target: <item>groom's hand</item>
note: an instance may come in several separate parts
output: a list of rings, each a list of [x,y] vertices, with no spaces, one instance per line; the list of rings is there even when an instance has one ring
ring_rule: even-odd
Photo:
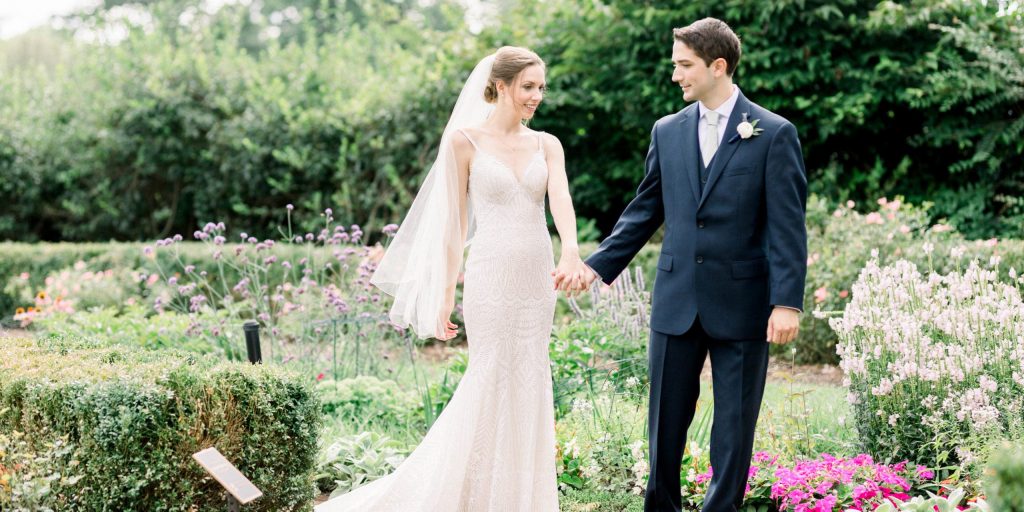
[[[597,274],[593,270],[589,265],[584,265],[582,276],[582,285],[581,289],[585,290],[589,289],[592,285],[598,278]]]
[[[784,307],[775,306],[769,318],[766,336],[767,341],[771,343],[785,344],[794,340],[799,332],[799,314],[796,310]]]

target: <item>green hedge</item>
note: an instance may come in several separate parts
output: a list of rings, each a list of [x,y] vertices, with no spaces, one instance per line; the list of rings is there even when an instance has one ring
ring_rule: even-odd
[[[82,477],[63,496],[53,496],[52,507],[62,510],[215,510],[224,508],[224,493],[192,458],[191,454],[214,445],[265,494],[246,509],[256,511],[309,510],[315,492],[311,479],[315,461],[320,407],[311,391],[301,380],[276,367],[218,362],[177,351],[149,351],[85,340],[53,337],[43,340],[5,339],[5,356],[0,363],[0,433],[20,432],[37,444],[62,436],[74,447],[75,475]]]
[[[1019,12],[999,14],[999,2],[836,0],[738,0],[733,2],[529,0],[502,3],[502,15],[476,33],[466,22],[459,1],[364,0],[360,1],[278,0],[226,6],[207,20],[192,0],[134,2],[158,20],[118,44],[86,44],[61,31],[44,41],[58,50],[25,62],[59,62],[50,70],[26,66],[0,70],[0,201],[0,240],[138,240],[189,231],[209,220],[244,226],[262,237],[272,232],[286,203],[313,210],[334,207],[342,218],[361,220],[372,231],[403,216],[431,160],[444,124],[470,68],[487,52],[504,44],[530,46],[547,60],[550,93],[532,126],[559,136],[563,144],[577,212],[606,232],[639,183],[653,121],[685,105],[670,78],[671,29],[710,15],[726,20],[742,38],[745,52],[735,79],[750,98],[792,120],[801,136],[812,189],[836,198],[862,200],[901,192],[916,202],[935,200],[933,219],[945,216],[971,237],[1016,236],[1024,229],[1024,144],[1022,31]],[[291,4],[315,9],[282,26],[268,24]],[[106,2],[96,17],[102,17],[122,0]],[[197,21],[181,25],[179,16],[190,10]],[[270,29],[283,31],[281,39],[256,35]]]

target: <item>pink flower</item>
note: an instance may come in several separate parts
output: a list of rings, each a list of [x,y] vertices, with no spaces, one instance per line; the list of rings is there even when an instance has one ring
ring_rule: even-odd
[[[865,222],[870,225],[871,224],[877,224],[879,225],[884,224],[884,220],[882,216],[877,212],[870,212],[866,217]]]
[[[317,375],[316,380],[319,381],[323,380],[325,378],[325,374],[322,372]]]
[[[828,294],[827,287],[823,286],[815,290],[814,294],[815,302],[818,303],[824,302],[827,298]]]
[[[847,290],[841,290],[839,293],[839,297],[841,298],[845,298],[849,296],[849,291]]]

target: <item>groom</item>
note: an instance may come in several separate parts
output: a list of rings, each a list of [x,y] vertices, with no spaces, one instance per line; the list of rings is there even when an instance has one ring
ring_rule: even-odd
[[[765,384],[769,342],[784,344],[796,338],[802,304],[807,260],[805,219],[806,177],[797,131],[787,120],[749,101],[731,81],[741,55],[740,40],[725,22],[708,17],[674,32],[672,81],[679,85],[689,106],[656,122],[646,161],[646,176],[609,236],[587,260],[582,283],[587,286],[599,278],[609,285],[664,222],[665,232],[653,295],[649,352],[650,404],[649,416],[650,474],[645,500],[645,512],[681,511],[680,467],[687,429],[693,418],[700,388],[699,376],[706,357],[710,353],[713,379],[714,411],[710,456],[713,472],[702,511],[711,512],[735,511],[742,504],[752,451],[755,428]],[[569,276],[557,275],[555,284],[567,288]]]

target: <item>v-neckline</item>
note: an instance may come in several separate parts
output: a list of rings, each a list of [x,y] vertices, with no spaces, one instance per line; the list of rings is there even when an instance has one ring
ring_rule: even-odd
[[[514,169],[495,155],[476,146],[477,153],[482,153],[490,157],[494,161],[506,169],[512,178],[519,186],[523,186],[523,181],[528,173],[531,169],[538,155],[542,153],[542,149],[540,148],[536,149],[520,174],[517,174]]]

